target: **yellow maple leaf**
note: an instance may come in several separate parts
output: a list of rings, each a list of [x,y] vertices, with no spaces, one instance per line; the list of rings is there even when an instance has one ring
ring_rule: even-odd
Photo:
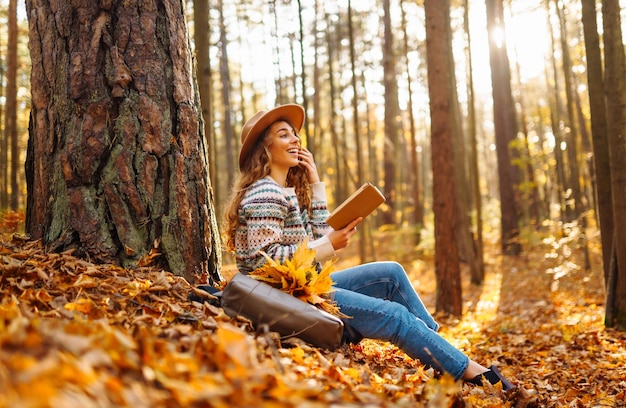
[[[325,262],[320,271],[315,258],[317,251],[308,248],[308,240],[298,245],[292,257],[281,262],[271,258],[268,254],[261,252],[267,261],[263,266],[250,273],[251,277],[255,278],[298,298],[303,301],[312,304],[325,311],[337,316],[346,317],[330,299],[330,294],[333,290],[333,282],[331,276],[335,260]]]

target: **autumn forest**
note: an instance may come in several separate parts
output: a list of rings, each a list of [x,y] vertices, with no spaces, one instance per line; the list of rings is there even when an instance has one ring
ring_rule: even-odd
[[[214,406],[347,407],[626,407],[626,229],[626,140],[626,4],[619,0],[330,0],[236,0],[108,0],[76,2],[2,0],[0,8],[0,174],[0,407]],[[368,339],[335,349],[317,348],[297,337],[284,337],[243,317],[228,316],[199,285],[222,287],[237,273],[233,254],[224,250],[221,233],[223,213],[239,169],[237,164],[243,123],[257,111],[291,103],[300,104],[307,114],[299,137],[313,155],[332,209],[366,181],[378,186],[387,201],[361,224],[349,247],[338,252],[335,270],[371,261],[392,260],[403,265],[411,282],[442,327],[441,335],[475,360],[496,365],[518,386],[512,391],[463,383],[409,357],[390,343]]]

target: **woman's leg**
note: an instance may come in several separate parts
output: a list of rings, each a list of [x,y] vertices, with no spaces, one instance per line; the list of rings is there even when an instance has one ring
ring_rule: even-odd
[[[404,269],[398,262],[378,262],[368,263],[336,272],[331,275],[336,287],[345,289],[366,295],[398,303],[406,307],[410,312],[421,320],[431,329],[437,331],[439,326],[424,305],[409,280]]]
[[[353,327],[361,333],[364,337],[388,341],[396,345],[411,357],[418,359],[423,363],[439,370],[447,372],[456,379],[462,379],[470,363],[469,358],[453,346],[407,308],[400,303],[340,288],[337,288],[334,294],[334,298],[342,313],[352,317],[346,321]]]
[[[395,262],[376,262],[361,265],[331,274],[337,289],[334,298],[343,313],[353,317],[347,322],[365,337],[388,341],[398,346],[410,356],[418,359],[423,363],[449,373],[457,380],[462,379],[479,385],[483,374],[491,384],[502,380],[504,390],[515,387],[493,367],[489,369],[470,359],[435,332],[439,327],[415,291],[401,265]]]

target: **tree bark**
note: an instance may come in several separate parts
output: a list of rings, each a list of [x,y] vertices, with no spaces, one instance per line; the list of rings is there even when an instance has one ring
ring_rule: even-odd
[[[99,262],[133,265],[150,252],[159,254],[163,266],[193,282],[221,279],[221,247],[208,179],[204,135],[183,7],[181,0],[74,2],[70,3],[45,0],[26,0],[29,23],[29,44],[32,62],[31,90],[32,94],[31,125],[26,167],[28,194],[26,229],[33,239],[40,239],[52,250],[75,249],[77,254]]]
[[[566,100],[566,104],[568,131],[566,136],[568,167],[568,174],[567,187],[572,190],[570,196],[565,205],[571,208],[566,212],[572,215],[573,218],[577,219],[584,213],[584,208],[581,191],[579,169],[580,165],[579,161],[579,136],[577,123],[574,112],[575,102],[573,94],[572,73],[572,64],[569,52],[570,48],[568,42],[565,13],[561,2],[554,0],[556,12],[559,20],[560,36],[562,59],[562,65]]]
[[[518,184],[519,179],[511,159],[510,143],[515,140],[517,133],[517,126],[511,90],[510,67],[505,44],[497,45],[493,34],[497,28],[504,29],[502,0],[487,0],[486,5],[492,84],[494,115],[494,122],[498,167],[501,214],[501,242],[503,253],[507,255],[518,255],[521,251],[521,245],[518,240],[519,232],[518,206],[514,186]]]
[[[606,324],[611,327],[615,327],[621,330],[626,330],[626,231],[623,227],[626,223],[626,162],[624,158],[626,154],[626,61],[622,37],[619,0],[602,0],[602,6],[604,37],[605,63],[605,92],[607,104],[607,116],[611,180],[613,215],[615,228],[614,245],[616,257],[616,266],[614,278],[608,281],[608,291],[614,301],[607,305],[607,316],[611,314],[612,319],[607,319]]]
[[[451,34],[449,15],[450,7],[449,0],[425,0],[424,5],[426,20],[426,32],[428,81],[431,115],[431,149],[433,180],[433,210],[435,218],[435,269],[437,284],[436,309],[454,315],[462,315],[462,294],[457,242],[454,231],[457,220],[456,196],[453,139],[454,108],[450,90],[453,67],[450,66]]]
[[[8,149],[9,144],[6,132],[4,130],[0,130],[0,209],[6,209],[8,206],[8,173],[9,175],[8,166],[9,162]],[[4,68],[0,63],[0,98],[5,99],[4,90],[5,90],[4,83],[4,79],[5,73]],[[0,122],[2,122],[4,115],[4,106],[0,106]]]
[[[407,108],[410,132],[409,137],[410,152],[409,156],[411,161],[410,170],[408,177],[410,185],[408,189],[411,203],[413,208],[409,221],[417,226],[415,235],[417,245],[421,238],[420,233],[424,223],[424,213],[422,188],[420,180],[420,165],[418,157],[418,143],[416,126],[415,122],[412,83],[412,73],[407,69],[407,82],[408,104]],[[402,21],[403,45],[404,58],[406,59],[406,66],[409,67],[409,41],[407,29],[407,24],[406,13],[404,9],[405,0],[400,0],[400,5]]]
[[[201,103],[204,134],[206,143],[210,169],[209,171],[211,184],[213,188],[214,200],[216,207],[216,213],[221,214],[219,203],[221,203],[220,192],[220,188],[216,165],[217,161],[212,129],[213,117],[212,77],[211,60],[209,51],[210,45],[209,15],[210,7],[210,0],[194,0],[193,4],[194,18],[194,39],[196,59],[196,68],[199,94]]]
[[[476,237],[471,241],[475,246],[474,250],[475,262],[476,267],[470,269],[471,273],[471,281],[475,284],[480,284],[484,281],[485,273],[483,247],[482,204],[478,160],[477,132],[473,74],[473,62],[471,52],[472,41],[471,40],[469,18],[469,0],[464,0],[464,14],[463,25],[466,38],[467,82],[468,106],[468,127],[470,151],[469,156],[469,181],[471,192],[471,199],[475,213],[476,233]]]
[[[398,134],[400,129],[398,122],[399,115],[398,92],[398,88],[396,74],[396,60],[394,52],[394,47],[390,11],[390,0],[383,0],[383,15],[384,37],[382,44],[384,95],[385,102],[384,119],[384,137],[383,152],[384,184],[383,189],[387,200],[385,209],[382,213],[383,223],[394,225],[396,224],[396,217],[397,201],[396,164],[399,158],[399,138]]]
[[[353,13],[351,0],[348,0],[348,25],[349,47],[350,56],[351,78],[351,86],[353,93],[352,100],[353,122],[353,128],[355,143],[357,171],[356,178],[356,188],[363,183],[364,175],[363,154],[361,144],[361,133],[359,128],[358,101],[359,95],[357,83],[356,60]],[[359,254],[362,261],[366,259],[366,249],[364,240],[362,238],[359,242]],[[369,221],[365,219],[364,223],[366,228]]]
[[[610,161],[609,154],[607,122],[607,116],[604,92],[602,61],[597,23],[596,0],[582,0],[582,20],[584,32],[587,66],[587,78],[591,117],[591,128],[596,181],[596,210],[600,228],[603,258],[603,264],[605,283],[608,282],[609,269],[614,227],[613,220],[613,209],[611,199]]]
[[[219,20],[220,42],[220,65],[221,93],[224,113],[223,126],[224,130],[222,136],[225,143],[225,148],[227,176],[226,185],[230,188],[234,183],[234,178],[237,167],[236,163],[239,163],[236,159],[235,147],[232,142],[235,138],[233,130],[231,104],[231,81],[228,60],[227,46],[228,42],[224,18],[223,1],[219,0]]]
[[[8,12],[8,25],[7,56],[6,61],[7,65],[6,88],[5,123],[5,136],[8,140],[10,144],[10,178],[11,193],[9,196],[9,207],[15,211],[20,207],[19,195],[18,175],[21,162],[17,128],[17,68],[18,64],[17,43],[18,32],[17,25],[17,0],[10,0]]]
[[[302,106],[306,114],[301,136],[306,142],[307,147],[311,133],[309,128],[310,120],[308,116],[309,108],[309,99],[307,95],[307,82],[305,64],[305,55],[304,48],[305,46],[304,35],[303,10],[301,0],[297,0],[298,8],[298,37],[299,53],[301,70],[301,74],[298,79],[300,80],[300,86],[302,94]],[[314,154],[315,154],[315,151],[310,151]]]

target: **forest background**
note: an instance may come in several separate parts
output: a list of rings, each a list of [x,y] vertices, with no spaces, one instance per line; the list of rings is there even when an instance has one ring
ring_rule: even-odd
[[[322,8],[318,2],[236,2],[225,4],[196,1],[187,3],[188,23],[192,37],[207,140],[212,191],[217,215],[221,210],[235,175],[239,128],[255,111],[283,103],[300,103],[310,112],[302,134],[306,145],[313,153],[329,189],[331,208],[364,181],[371,181],[381,187],[389,201],[366,225],[357,243],[359,261],[373,260],[388,254],[399,260],[434,252],[437,194],[433,194],[438,159],[450,161],[452,156],[434,153],[431,81],[427,69],[427,7],[414,2],[325,2]],[[607,281],[606,245],[602,246],[604,261],[593,263],[593,240],[599,240],[600,218],[592,136],[587,63],[581,2],[528,1],[502,4],[486,2],[494,7],[491,22],[482,2],[453,2],[450,9],[451,47],[449,66],[454,74],[454,113],[450,122],[456,168],[454,195],[461,228],[452,235],[459,248],[459,255],[474,283],[485,282],[484,224],[499,218],[501,253],[515,257],[533,250],[535,233],[554,243],[577,238],[575,249],[583,255],[580,267],[587,272],[595,266],[595,279]],[[0,207],[24,212],[27,194],[24,167],[30,107],[30,63],[27,45],[28,27],[19,2],[9,2],[3,56],[3,130],[0,145]],[[450,281],[435,261],[437,280],[436,294],[445,294],[433,302],[437,310],[459,315],[464,304],[458,301],[461,292],[447,298],[444,289]],[[504,83],[494,76],[494,47],[504,51],[508,61]],[[411,245],[393,245],[394,251],[384,251],[377,234],[388,232],[404,239]],[[504,133],[498,131],[498,110],[505,107],[514,118]],[[510,88],[507,97],[498,101],[498,84]],[[598,13],[598,32],[602,34],[601,6],[591,2]],[[225,274],[233,261],[224,253]],[[503,201],[503,186],[511,189],[511,195]],[[12,17],[17,31],[10,33]],[[623,9],[617,1],[617,10],[623,15]],[[203,37],[201,27],[209,29]]]

